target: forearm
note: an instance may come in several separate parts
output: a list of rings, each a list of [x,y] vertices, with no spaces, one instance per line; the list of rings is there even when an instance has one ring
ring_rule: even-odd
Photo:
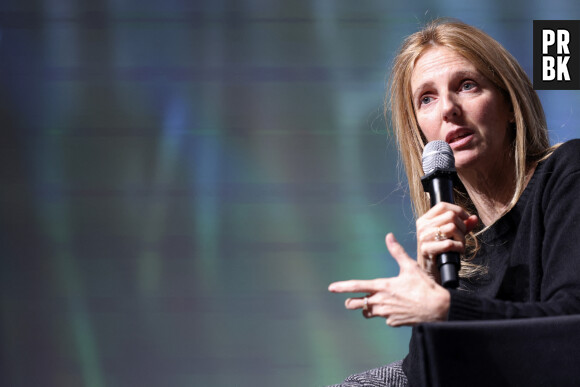
[[[580,313],[580,295],[573,292],[563,292],[550,300],[534,302],[513,302],[494,299],[486,297],[481,297],[458,290],[450,290],[450,305],[448,315],[448,320],[483,320],[524,318],[563,315]]]

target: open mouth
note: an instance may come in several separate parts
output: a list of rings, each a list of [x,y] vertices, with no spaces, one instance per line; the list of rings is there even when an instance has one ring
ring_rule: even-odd
[[[453,143],[462,140],[462,139],[471,135],[471,133],[462,133],[457,136],[450,139],[449,143]]]
[[[469,139],[472,136],[473,132],[469,130],[463,129],[458,129],[460,130],[455,130],[451,132],[449,132],[446,138],[446,142],[451,145],[453,144],[458,145],[463,143]]]

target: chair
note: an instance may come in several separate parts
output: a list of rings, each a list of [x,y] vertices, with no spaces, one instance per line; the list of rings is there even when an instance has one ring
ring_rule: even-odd
[[[423,370],[421,377],[424,386],[432,387],[479,386],[580,386],[580,314],[569,316],[547,317],[508,320],[432,323],[420,324],[415,329],[418,342],[420,360]]]

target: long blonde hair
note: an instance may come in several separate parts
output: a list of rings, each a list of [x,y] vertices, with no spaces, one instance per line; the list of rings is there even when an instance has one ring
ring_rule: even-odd
[[[419,31],[407,37],[394,61],[389,81],[390,89],[385,102],[385,113],[388,118],[390,112],[392,129],[395,134],[403,164],[408,178],[410,195],[415,216],[422,216],[431,206],[421,185],[420,178],[423,174],[421,160],[422,153],[426,140],[419,127],[415,114],[412,100],[411,77],[416,61],[426,49],[437,45],[449,48],[463,56],[473,64],[481,74],[490,80],[511,104],[515,118],[512,148],[515,162],[516,186],[507,212],[514,206],[525,188],[527,175],[530,167],[550,153],[550,148],[546,121],[541,103],[528,77],[514,57],[500,44],[481,30],[456,20],[446,19],[437,19]],[[455,201],[471,213],[476,213],[476,209],[464,188],[460,186],[455,189]],[[468,238],[468,251],[475,252],[477,244],[476,237],[472,233]],[[470,269],[468,264],[463,274],[470,274]]]

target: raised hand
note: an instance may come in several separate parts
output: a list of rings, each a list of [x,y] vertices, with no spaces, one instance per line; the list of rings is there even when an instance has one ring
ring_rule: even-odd
[[[393,234],[389,233],[386,237],[386,244],[389,251],[400,267],[400,272],[397,277],[368,280],[352,280],[332,283],[329,287],[329,291],[336,293],[366,293],[366,296],[348,298],[345,302],[346,309],[362,309],[364,317],[384,317],[388,325],[392,326],[413,325],[424,322],[441,321],[446,320],[450,301],[449,292],[441,286],[405,252],[404,248],[397,242]]]

